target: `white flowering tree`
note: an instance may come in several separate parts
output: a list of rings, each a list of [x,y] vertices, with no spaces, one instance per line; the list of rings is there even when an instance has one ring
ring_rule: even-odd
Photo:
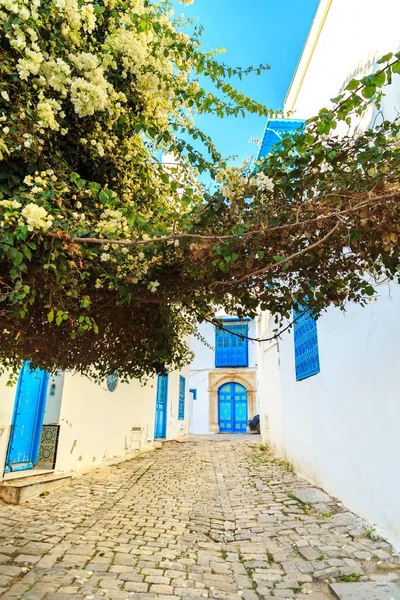
[[[286,139],[272,156],[239,169],[226,166],[210,139],[194,125],[195,114],[213,113],[221,117],[251,112],[270,116],[271,111],[239,93],[229,81],[248,72],[223,65],[214,53],[203,53],[196,28],[191,38],[181,30],[187,23],[173,18],[169,3],[144,0],[0,0],[0,363],[16,370],[23,359],[47,369],[74,369],[98,379],[118,368],[121,378],[139,377],[185,363],[190,357],[184,338],[193,331],[197,320],[211,319],[217,304],[232,313],[253,315],[258,306],[288,317],[294,301],[310,306],[317,314],[332,302],[342,308],[348,299],[364,303],[375,291],[366,273],[397,277],[399,262],[399,124],[378,119],[372,130],[339,139],[334,135],[338,121],[348,124],[370,104],[378,106],[384,89],[400,71],[400,55],[385,55],[378,72],[361,80],[352,80],[332,110],[325,109],[301,131]],[[199,183],[199,174],[206,172],[216,183],[210,194]],[[199,86],[199,75],[208,79],[215,94]],[[171,164],[160,164],[159,154],[175,157]]]

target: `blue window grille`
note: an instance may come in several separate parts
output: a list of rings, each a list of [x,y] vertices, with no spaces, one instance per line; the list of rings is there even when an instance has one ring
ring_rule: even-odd
[[[186,382],[185,377],[181,376],[180,375],[179,384],[179,397],[178,416],[178,420],[184,420],[185,408],[185,386]]]
[[[320,372],[320,368],[318,344],[317,325],[316,321],[308,309],[300,309],[292,312],[295,320],[294,325],[294,340],[295,360],[296,380],[300,381],[312,376]]]
[[[248,336],[248,327],[247,323],[237,322],[238,323],[223,322],[224,330],[216,328],[215,353],[215,367],[248,367],[248,341],[246,337],[239,336]]]

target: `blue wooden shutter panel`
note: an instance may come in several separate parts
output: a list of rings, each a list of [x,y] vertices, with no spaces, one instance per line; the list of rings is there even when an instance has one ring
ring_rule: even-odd
[[[300,381],[316,374],[320,372],[320,368],[318,344],[317,325],[315,320],[308,310],[303,311],[293,311],[293,315],[296,320],[294,323],[294,336],[295,358],[296,380]]]
[[[215,367],[248,367],[248,342],[247,338],[248,332],[248,327],[247,323],[240,323],[234,324],[228,323],[224,323],[224,330],[216,328],[216,338]],[[239,335],[233,335],[232,332]],[[247,337],[238,337],[240,335]]]
[[[178,416],[178,420],[184,420],[185,408],[185,377],[181,376],[180,375],[179,384],[179,397]]]

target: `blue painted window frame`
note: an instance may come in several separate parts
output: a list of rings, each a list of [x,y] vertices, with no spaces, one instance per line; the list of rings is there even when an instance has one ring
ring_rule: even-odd
[[[193,396],[193,400],[197,400],[197,389],[195,388],[190,388],[189,391]]]
[[[294,344],[295,362],[296,380],[301,381],[320,373],[320,368],[318,339],[317,324],[316,320],[308,309],[304,308],[300,308],[297,310],[293,309],[294,327]]]
[[[185,412],[185,396],[186,378],[181,375],[180,374],[179,383],[179,395],[178,416],[178,420],[184,420]]]
[[[215,328],[215,368],[230,367],[248,367],[248,322],[239,321],[224,321],[223,324],[224,329]],[[245,337],[241,338],[237,335],[233,335],[230,331]]]

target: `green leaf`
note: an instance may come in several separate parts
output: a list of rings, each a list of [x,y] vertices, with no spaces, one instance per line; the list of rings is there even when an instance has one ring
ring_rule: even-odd
[[[349,91],[353,91],[358,88],[360,84],[359,80],[353,79],[350,80],[345,89]]]
[[[47,316],[48,320],[49,323],[53,322],[54,318],[54,311],[50,311]]]
[[[362,237],[362,232],[357,230],[358,231],[354,231],[351,237],[351,241],[359,241]]]
[[[63,317],[60,315],[56,317],[56,323],[58,327],[62,322],[63,320]]]
[[[381,64],[387,62],[393,57],[393,53],[391,52],[387,54],[386,54],[383,56],[378,60],[377,59],[377,64]]]
[[[400,73],[400,62],[395,62],[397,63],[394,63],[392,67],[393,73],[398,73],[396,74]]]
[[[275,262],[280,262],[286,259],[284,258],[286,257],[279,255],[274,255],[273,258]]]
[[[13,263],[15,267],[19,266],[22,262],[24,257],[22,253],[23,252],[17,252],[13,260]]]
[[[369,285],[365,287],[365,293],[370,296],[374,295],[375,291],[373,287],[370,285]]]
[[[362,96],[367,99],[369,99],[373,97],[375,95],[376,91],[376,86],[372,85],[369,85],[362,89]]]
[[[381,87],[385,84],[386,80],[386,75],[384,72],[380,71],[381,72],[376,73],[373,78],[373,82],[377,87]]]

